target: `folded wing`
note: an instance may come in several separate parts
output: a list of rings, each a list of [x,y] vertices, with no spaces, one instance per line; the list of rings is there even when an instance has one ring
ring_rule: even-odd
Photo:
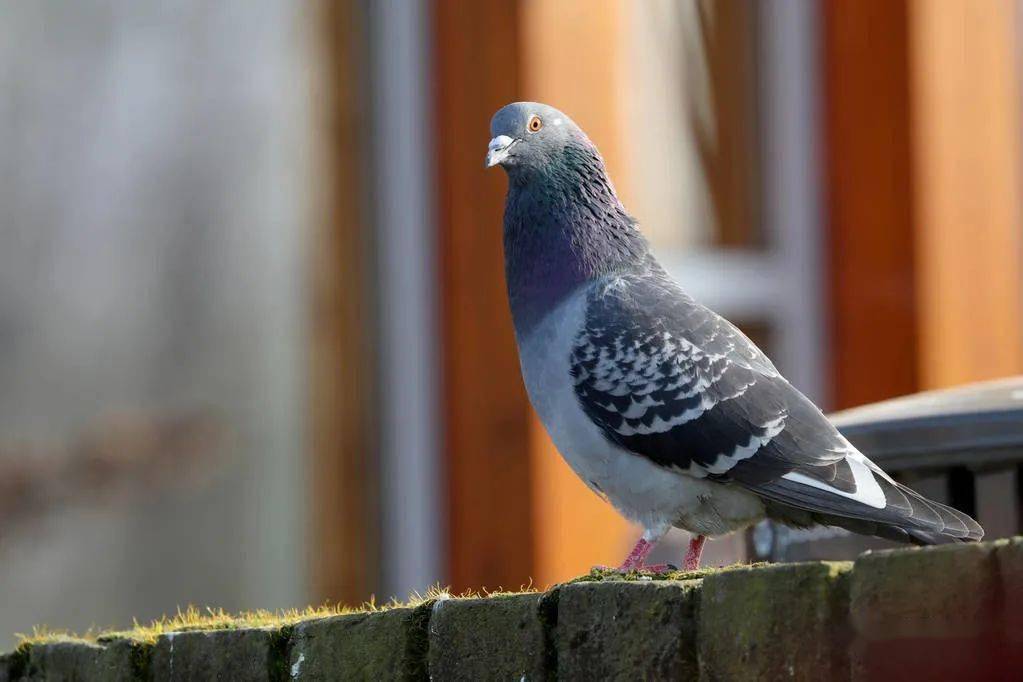
[[[791,523],[823,523],[888,538],[927,544],[944,540],[979,540],[984,531],[965,514],[925,498],[893,480],[854,448],[814,404],[786,381],[761,351],[729,322],[689,298],[665,273],[655,269],[653,276],[625,276],[611,279],[591,292],[585,326],[575,343],[571,361],[576,393],[585,412],[613,442],[636,454],[685,474],[742,486],[763,497],[771,514]]]

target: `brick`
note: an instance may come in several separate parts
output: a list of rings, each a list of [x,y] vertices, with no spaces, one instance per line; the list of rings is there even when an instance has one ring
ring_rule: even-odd
[[[328,617],[296,624],[292,633],[288,659],[289,663],[288,672],[292,679],[313,680],[355,679],[362,680],[427,680],[428,625],[433,601],[414,608],[396,608],[379,612]]]
[[[815,562],[729,569],[704,577],[699,626],[699,654],[702,680],[797,680],[842,679],[848,676],[848,627],[846,621],[850,564],[846,562]]]
[[[98,643],[66,641],[31,645],[23,655],[21,680],[73,680],[83,682],[128,682],[135,679],[144,669],[149,647],[139,643],[121,639]]]
[[[999,626],[998,579],[992,543],[978,544],[956,544],[868,553],[856,560],[851,582],[850,615],[855,634],[851,665],[853,679],[913,678],[917,679],[980,678],[994,673],[998,663],[994,646],[999,639],[996,632]]]
[[[684,581],[625,581],[587,582],[564,585],[556,590],[557,614],[554,636],[557,651],[557,676],[559,680],[576,680],[695,679],[698,673],[696,634],[700,595],[699,580]]]
[[[998,571],[1004,599],[1005,627],[1006,638],[1011,641],[1023,643],[1023,537],[1016,537],[1004,542],[997,547],[996,552]]]
[[[282,639],[285,635],[279,629],[255,629],[191,631],[164,634],[159,637],[153,649],[151,667],[153,679],[168,682],[196,680],[230,680],[240,682],[260,682],[278,678],[283,664]]]
[[[556,617],[553,597],[541,594],[497,595],[486,599],[447,599],[436,602],[430,619],[429,634],[429,673],[432,679],[476,679],[543,680],[552,677],[545,635],[545,622]]]
[[[1023,669],[1023,537],[1017,537],[998,543],[995,552],[1002,597],[1004,658],[1006,666],[1016,670]]]
[[[18,682],[24,678],[25,672],[27,665],[27,652],[21,649],[16,651],[4,654],[0,654],[0,682]]]

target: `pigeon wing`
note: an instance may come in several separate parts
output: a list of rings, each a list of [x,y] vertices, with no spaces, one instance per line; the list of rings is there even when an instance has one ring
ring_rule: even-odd
[[[740,485],[761,496],[781,516],[840,526],[896,539],[930,543],[942,536],[978,540],[983,530],[966,515],[926,499],[888,477],[880,468],[856,450],[809,399],[788,383],[759,348],[728,321],[690,299],[663,271],[655,267],[650,273],[614,277],[596,284],[590,292],[585,323],[573,346],[571,369],[575,391],[585,413],[601,428],[606,437],[628,451],[686,475]]]

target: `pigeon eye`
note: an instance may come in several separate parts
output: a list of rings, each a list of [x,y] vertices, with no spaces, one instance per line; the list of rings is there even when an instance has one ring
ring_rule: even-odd
[[[530,119],[527,125],[527,129],[532,133],[538,132],[543,126],[543,124],[539,116],[534,115]]]

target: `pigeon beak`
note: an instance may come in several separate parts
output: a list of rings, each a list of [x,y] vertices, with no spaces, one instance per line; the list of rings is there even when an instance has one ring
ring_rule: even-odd
[[[485,167],[488,168],[501,163],[508,158],[510,149],[518,140],[505,135],[498,135],[491,140],[488,145],[488,154],[487,152]]]

